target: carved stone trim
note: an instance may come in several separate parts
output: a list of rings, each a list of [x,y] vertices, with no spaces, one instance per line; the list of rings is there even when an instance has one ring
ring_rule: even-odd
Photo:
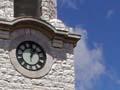
[[[80,38],[80,35],[75,33],[70,33],[69,31],[57,30],[50,24],[40,19],[33,18],[29,17],[20,17],[22,18],[18,18],[12,21],[0,21],[0,29],[10,31],[10,32],[15,30],[21,28],[29,27],[40,31],[42,33],[46,35],[49,39],[53,39],[57,36],[58,37],[62,37],[63,40],[61,40],[67,43],[71,43],[75,46],[77,42]]]
[[[58,48],[63,48],[64,42],[61,40],[57,39],[53,39],[52,44],[53,47]]]
[[[47,74],[50,70],[52,66],[55,61],[52,55],[52,51],[51,53],[49,42],[48,39],[44,37],[45,36],[39,34],[39,36],[36,34],[39,33],[34,30],[30,29],[27,28],[27,30],[24,28],[19,29],[21,30],[17,30],[15,31],[10,34],[11,40],[10,47],[9,45],[10,51],[9,55],[10,55],[11,62],[17,71],[21,73],[23,75],[30,78],[40,78]],[[47,58],[45,66],[41,69],[36,71],[30,71],[22,67],[19,63],[16,57],[16,48],[20,43],[24,41],[29,41],[27,40],[32,41],[33,41],[39,44],[46,52],[46,56]],[[28,31],[28,33],[24,33],[27,31]],[[40,39],[43,38],[43,40]]]

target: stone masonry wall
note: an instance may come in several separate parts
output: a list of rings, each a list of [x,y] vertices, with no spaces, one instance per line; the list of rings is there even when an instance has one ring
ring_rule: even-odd
[[[2,39],[0,39],[0,90],[74,90],[74,69],[73,52],[73,45],[71,44],[65,43],[64,45],[64,49],[61,50],[57,48],[54,49],[54,52],[56,61],[53,65],[50,71],[47,75],[42,78],[38,79],[33,79],[27,78],[22,75],[18,72],[17,72],[13,66],[10,61],[9,52],[9,46],[10,40]],[[56,0],[42,0],[42,14],[41,18],[48,21],[51,19],[53,19],[57,18],[56,4]],[[13,0],[0,0],[0,20],[12,20],[14,19],[13,14],[14,13],[13,6]],[[66,52],[66,55],[63,55],[62,52]],[[58,57],[63,57],[62,59]],[[59,26],[58,23],[57,26]],[[66,59],[64,58],[65,56],[66,58]]]
[[[57,2],[56,4],[57,0],[42,0],[42,5],[41,3],[42,9],[42,16],[41,17],[46,20],[49,21],[50,19],[54,19],[57,18]]]
[[[37,79],[30,79],[25,77],[16,71],[12,64],[11,65],[9,54],[9,46],[10,40],[8,40],[0,39],[0,90],[74,90],[74,75],[73,58],[72,49],[71,49],[73,46],[69,44],[65,44],[65,49],[62,49],[62,51],[58,49],[54,49],[54,50],[56,54],[56,62],[53,65],[50,72],[45,76],[43,78]],[[61,56],[62,58],[64,54],[59,54],[63,52],[69,52],[71,53],[66,53],[67,59],[65,60],[61,60],[57,59],[58,58]],[[69,50],[68,48],[69,46]]]
[[[14,12],[13,7],[13,0],[0,0],[0,20],[12,20],[13,18],[13,10]]]
[[[39,3],[41,3],[41,8],[40,6],[41,10],[41,16],[40,17],[45,20],[49,21],[51,19],[57,18],[57,12],[56,7],[57,9],[56,0],[41,0],[43,1]],[[13,1],[15,0],[0,0],[0,19],[10,20],[14,19],[13,15],[14,17],[14,8]]]

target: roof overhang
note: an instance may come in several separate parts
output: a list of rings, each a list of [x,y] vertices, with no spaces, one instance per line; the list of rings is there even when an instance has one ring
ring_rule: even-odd
[[[48,38],[52,39],[56,38],[57,39],[61,39],[65,42],[72,43],[75,45],[76,45],[77,41],[80,40],[81,35],[74,33],[70,33],[70,32],[66,30],[67,31],[59,30],[58,30],[49,23],[43,20],[35,18],[29,17],[20,17],[22,18],[17,18],[11,21],[0,21],[0,30],[5,31],[7,31],[11,32],[19,28],[33,28],[40,31],[41,33],[45,34]]]

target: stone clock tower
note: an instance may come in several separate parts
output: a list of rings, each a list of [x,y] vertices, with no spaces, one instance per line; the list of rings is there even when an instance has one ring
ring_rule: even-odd
[[[0,90],[74,90],[74,62],[73,58],[74,54],[73,55],[74,46],[75,48],[77,42],[80,38],[80,35],[76,34],[70,30],[67,26],[64,25],[61,20],[57,19],[57,13],[56,9],[57,5],[56,4],[56,0],[0,0]]]

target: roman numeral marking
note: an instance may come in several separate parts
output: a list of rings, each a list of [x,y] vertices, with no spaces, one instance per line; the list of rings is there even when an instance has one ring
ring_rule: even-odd
[[[32,45],[32,48],[35,49],[36,47],[36,45]]]
[[[40,52],[39,57],[43,57],[43,53],[41,53]]]
[[[21,64],[22,65],[26,64],[25,63],[24,60]]]
[[[25,68],[30,69],[30,65],[26,65],[28,66]]]
[[[32,69],[35,70],[37,69],[36,66],[32,66]]]
[[[25,49],[25,46],[23,45],[19,47],[23,50]]]
[[[20,54],[18,57],[18,59],[21,59],[22,58]]]
[[[28,49],[30,46],[27,42],[25,45]]]
[[[35,66],[38,68],[42,67],[38,64]]]
[[[44,60],[40,60],[42,59],[38,60],[42,63],[44,63]]]
[[[42,51],[38,48],[36,48],[36,51],[39,53]]]
[[[22,54],[23,53],[22,50],[18,50],[18,54]]]

